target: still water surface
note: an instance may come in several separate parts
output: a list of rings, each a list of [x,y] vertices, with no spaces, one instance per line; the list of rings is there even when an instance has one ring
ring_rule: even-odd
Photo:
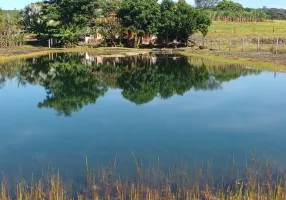
[[[84,175],[84,156],[88,155],[90,164],[95,167],[112,163],[116,156],[118,169],[126,173],[135,169],[132,151],[144,167],[156,162],[159,156],[162,167],[178,162],[183,158],[185,162],[195,164],[212,159],[214,169],[223,170],[229,166],[233,155],[240,164],[251,156],[251,151],[255,148],[260,156],[276,162],[281,165],[285,164],[286,140],[286,76],[282,73],[267,72],[236,65],[222,65],[196,58],[187,58],[174,55],[145,55],[121,57],[121,54],[110,57],[84,53],[80,54],[58,54],[0,64],[0,170],[8,174],[23,173],[27,174],[38,173],[49,164],[71,176]]]

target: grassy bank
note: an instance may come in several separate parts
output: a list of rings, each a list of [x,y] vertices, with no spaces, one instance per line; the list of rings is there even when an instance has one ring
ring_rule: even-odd
[[[263,165],[259,162],[253,154],[250,161],[240,173],[235,167],[235,160],[233,159],[231,168],[227,174],[221,174],[220,179],[215,179],[211,171],[211,162],[203,165],[192,174],[190,167],[182,163],[170,167],[168,172],[161,170],[159,161],[155,166],[146,169],[141,167],[134,155],[134,166],[137,170],[137,176],[132,178],[120,176],[116,171],[116,158],[110,166],[102,168],[96,172],[91,170],[86,157],[85,172],[85,181],[81,183],[77,183],[70,181],[64,181],[59,172],[53,173],[49,172],[45,173],[37,180],[33,178],[29,181],[21,180],[17,183],[13,184],[9,183],[7,177],[4,176],[0,190],[0,200],[7,200],[13,199],[22,200],[68,200],[72,199],[85,200],[99,200],[99,199],[122,200],[218,200],[230,199],[237,200],[245,199],[252,200],[262,199],[277,200],[284,200],[286,197],[286,177],[275,169],[273,165],[267,163]]]
[[[195,57],[202,57],[208,59],[214,60],[228,64],[240,64],[255,67],[262,69],[278,71],[286,71],[286,54],[275,54],[263,52],[259,53],[255,52],[228,51],[211,51],[207,50],[193,51],[188,50],[186,51],[177,51],[182,55]],[[0,48],[0,62],[18,59],[22,59],[26,58],[39,56],[44,55],[51,53],[74,52],[92,52],[99,55],[106,54],[121,54],[144,53],[151,52],[151,49],[143,49],[121,48],[112,48],[108,47],[104,48],[90,48],[86,47],[68,48],[52,48],[24,46],[17,48]]]
[[[260,68],[273,70],[286,71],[286,21],[276,21],[254,22],[235,22],[213,21],[208,34],[205,40],[199,33],[193,37],[193,41],[198,45],[203,45],[214,51],[196,51],[191,55],[199,55],[218,60],[224,60],[228,62],[238,62],[253,66],[253,64]],[[278,44],[276,43],[278,38]]]
[[[180,52],[181,55],[195,57],[206,58],[206,59],[227,64],[238,64],[257,68],[265,70],[284,72],[286,71],[286,55],[265,54],[263,53],[248,53],[240,52],[242,53],[235,52],[213,51],[203,50],[205,51],[188,51]]]
[[[125,53],[133,53],[131,52],[137,53],[141,52],[143,53],[148,52],[151,50],[144,49],[124,48],[113,48],[109,47],[105,48],[106,47],[98,48],[79,47],[75,48],[55,48],[37,47],[27,46],[24,46],[20,47],[16,47],[18,48],[13,47],[9,48],[0,48],[0,61],[7,61],[16,59],[20,59],[34,57],[51,53],[75,52],[92,52],[100,54],[104,54]]]

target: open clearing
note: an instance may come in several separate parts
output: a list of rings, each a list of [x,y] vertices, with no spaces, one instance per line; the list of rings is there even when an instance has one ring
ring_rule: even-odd
[[[249,38],[282,38],[286,39],[286,21],[280,21],[276,21],[254,22],[229,22],[217,21],[213,21],[209,31],[209,33],[207,37],[213,39],[226,39]]]

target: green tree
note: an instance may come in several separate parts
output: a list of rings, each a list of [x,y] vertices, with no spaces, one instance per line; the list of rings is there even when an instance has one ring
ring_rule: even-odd
[[[62,26],[60,29],[60,33],[62,42],[63,42],[66,47],[75,47],[79,40],[79,36],[83,34],[84,33],[83,30],[78,27],[74,25],[69,25],[71,26]]]
[[[213,8],[221,1],[219,0],[195,0],[195,3],[196,7],[201,8]]]
[[[188,40],[189,36],[199,31],[206,35],[209,27],[211,23],[210,19],[205,12],[193,8],[184,1],[181,1],[175,4],[170,1],[164,0],[161,5],[161,16],[158,36],[165,39],[167,42],[170,39],[177,39],[186,44]]]
[[[143,33],[146,34],[157,34],[158,24],[160,16],[160,7],[156,0],[122,0],[121,6],[117,14],[121,21],[122,26],[128,29],[133,33],[135,40],[134,45],[140,45]]]
[[[163,0],[161,4],[160,5],[160,10],[161,14],[160,21],[158,28],[158,36],[161,40],[165,40],[166,44],[167,45],[168,45],[170,37],[174,36],[174,31],[175,33],[177,23],[176,18],[177,17],[175,14],[175,3],[171,0]],[[175,38],[170,38],[173,39]]]
[[[46,34],[48,25],[47,24],[49,20],[43,15],[42,10],[42,4],[40,3],[33,3],[28,5],[24,8],[24,9],[20,11],[20,24],[24,26],[25,30],[31,33],[34,33],[38,35]]]
[[[61,25],[66,26],[72,25],[77,26],[81,28],[89,26],[97,16],[99,9],[98,0],[50,0],[45,3],[49,5],[49,7],[54,11],[53,15],[57,17],[57,20],[59,20],[61,24]]]
[[[225,0],[221,1],[216,7],[216,10],[221,11],[243,11],[244,9],[242,5],[238,3],[236,3],[230,0]]]
[[[96,20],[96,28],[97,32],[101,34],[105,39],[110,39],[112,43],[112,46],[116,46],[116,44],[113,40],[117,37],[121,37],[123,30],[123,28],[120,22],[120,20],[116,15],[118,12],[120,8],[120,1],[118,0],[101,0],[100,2],[99,0],[100,9],[101,7],[100,15]]]

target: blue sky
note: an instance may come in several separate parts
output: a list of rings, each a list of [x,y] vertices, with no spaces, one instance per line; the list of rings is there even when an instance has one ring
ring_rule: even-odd
[[[244,5],[246,7],[260,8],[264,6],[270,7],[285,8],[286,8],[286,1],[284,0],[234,0]],[[0,0],[0,7],[2,7],[2,9],[15,9],[13,8],[19,9],[23,8],[26,5],[32,2],[34,2],[37,0]],[[189,3],[194,4],[194,0],[187,0]]]

